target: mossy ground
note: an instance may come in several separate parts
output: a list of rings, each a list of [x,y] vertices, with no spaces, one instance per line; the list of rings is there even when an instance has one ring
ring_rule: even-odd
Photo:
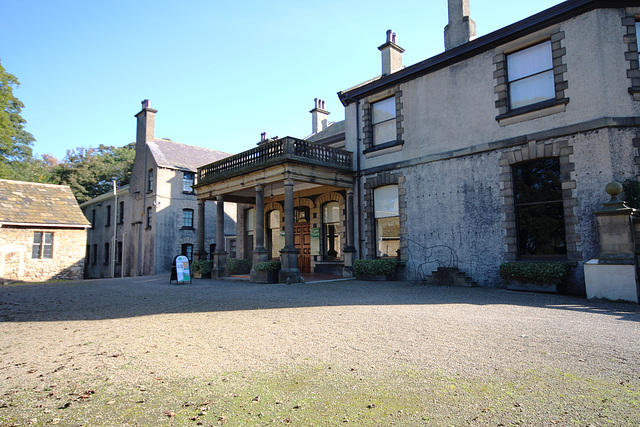
[[[501,372],[493,375],[455,376],[412,369],[391,370],[361,369],[332,365],[297,365],[268,372],[234,372],[207,378],[170,379],[147,375],[142,382],[133,384],[105,378],[85,378],[53,384],[43,381],[41,387],[11,390],[0,397],[0,426],[50,425],[69,426],[216,426],[309,425],[313,426],[350,425],[374,426],[401,425],[494,425],[640,425],[640,389],[638,379],[619,380],[586,378],[572,372],[530,370],[526,372]]]

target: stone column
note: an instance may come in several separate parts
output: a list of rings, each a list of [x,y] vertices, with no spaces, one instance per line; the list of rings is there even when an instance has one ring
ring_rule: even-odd
[[[207,253],[205,247],[205,200],[198,200],[197,223],[198,228],[197,231],[197,251],[195,254],[195,260],[207,260]]]
[[[344,254],[344,262],[343,277],[353,277],[353,263],[355,258],[356,250],[354,243],[355,220],[353,199],[354,195],[354,190],[351,188],[347,190],[346,207],[347,212],[346,225],[346,236],[347,238],[346,245],[343,252]]]
[[[224,248],[225,247],[224,230],[224,200],[223,196],[216,196],[216,249],[213,256],[214,262],[212,273],[212,277],[221,277],[226,275],[226,259],[227,253]]]
[[[279,274],[279,283],[296,283],[300,281],[301,274],[297,264],[299,251],[295,248],[294,241],[294,180],[289,178],[284,180],[284,204],[285,226],[285,246],[281,251],[281,261],[282,267]]]
[[[264,185],[259,185],[255,187],[256,191],[256,196],[255,213],[256,217],[255,226],[255,231],[256,245],[253,252],[253,266],[250,275],[252,281],[262,281],[266,280],[266,272],[262,271],[256,271],[253,267],[260,262],[268,261],[268,251],[264,246],[265,226],[264,203]]]

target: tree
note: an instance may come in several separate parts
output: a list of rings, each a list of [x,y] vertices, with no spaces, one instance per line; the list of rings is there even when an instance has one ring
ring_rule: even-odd
[[[13,169],[17,166],[16,162],[20,162],[32,159],[32,151],[31,146],[35,138],[25,130],[24,126],[26,122],[20,115],[21,110],[24,106],[22,102],[13,95],[13,88],[19,86],[18,79],[13,75],[5,71],[0,62],[0,161],[3,166],[0,171],[7,174],[7,170]]]
[[[79,147],[74,150],[68,150],[65,159],[54,167],[52,173],[54,182],[61,184],[69,185],[79,203],[82,203],[107,192],[111,191],[114,179],[118,186],[129,184],[135,153],[135,143],[131,143],[123,147],[117,147],[101,145],[97,148],[87,147]]]

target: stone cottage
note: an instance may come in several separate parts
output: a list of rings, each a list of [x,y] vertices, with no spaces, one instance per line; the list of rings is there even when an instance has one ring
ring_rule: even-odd
[[[87,235],[86,230],[90,225],[82,213],[73,194],[68,186],[6,180],[0,179],[0,283],[11,281],[35,281],[81,279],[83,274],[84,260],[84,251]]]

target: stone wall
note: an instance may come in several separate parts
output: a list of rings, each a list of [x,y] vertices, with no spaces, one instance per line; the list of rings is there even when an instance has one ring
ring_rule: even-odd
[[[85,229],[39,229],[15,227],[2,227],[0,231],[0,282],[17,281],[73,280],[82,278],[84,265],[85,249],[87,234]],[[54,233],[53,244],[53,259],[32,259],[33,238],[34,232],[50,232]]]

